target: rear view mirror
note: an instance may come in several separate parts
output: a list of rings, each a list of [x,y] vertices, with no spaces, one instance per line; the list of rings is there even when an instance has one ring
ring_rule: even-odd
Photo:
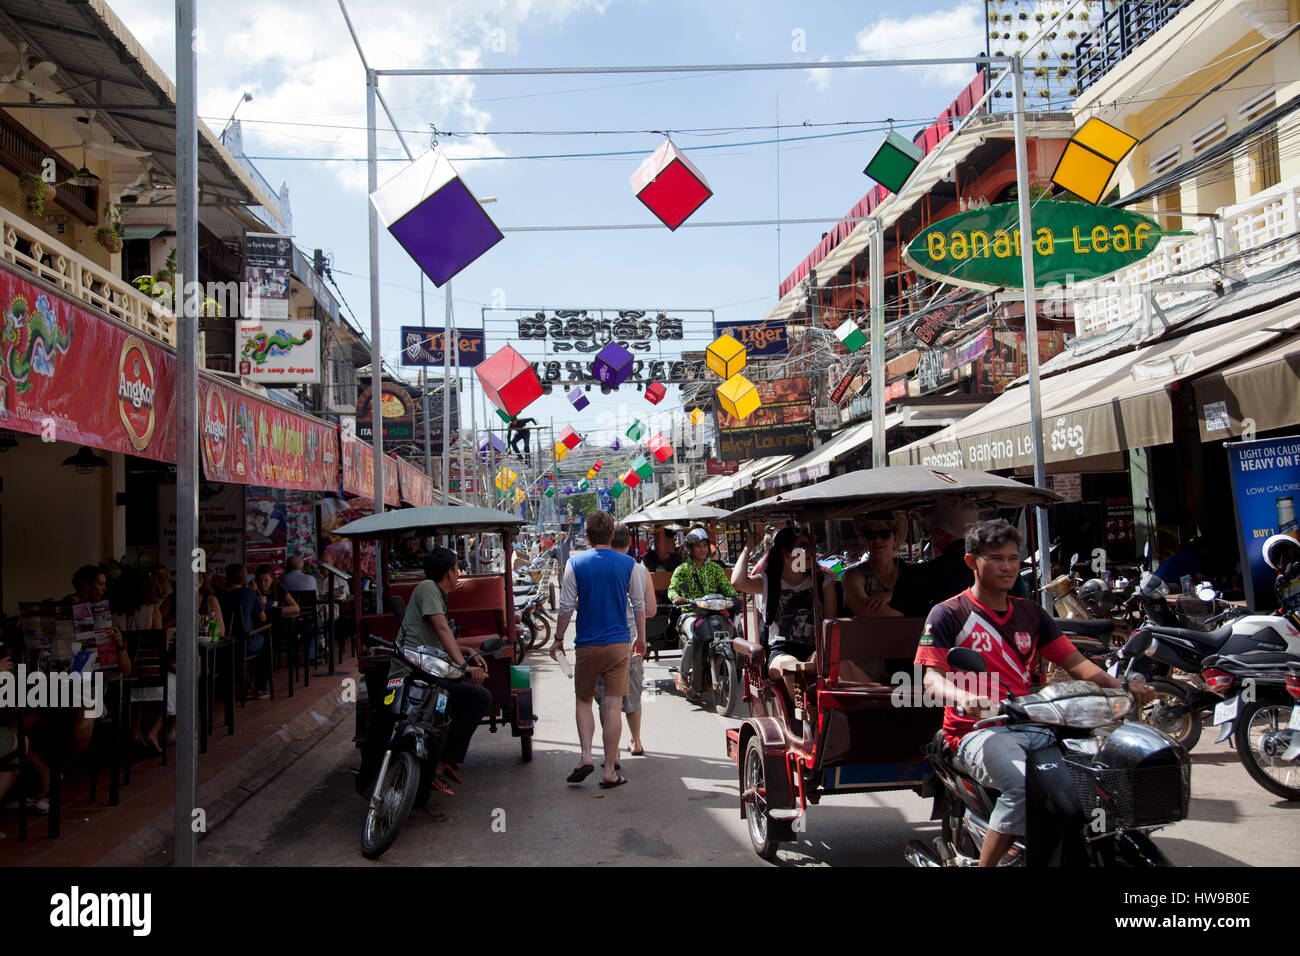
[[[1217,599],[1218,595],[1214,588],[1211,584],[1202,584],[1197,588],[1196,593],[1197,598],[1203,602],[1208,603],[1212,603]]]
[[[1071,555],[1070,560],[1070,567],[1072,568],[1078,564],[1080,555],[1076,552]]]
[[[1124,646],[1122,650],[1122,656],[1129,658],[1134,658],[1143,655],[1151,645],[1152,641],[1152,637],[1150,633],[1146,631],[1137,631]]]
[[[987,669],[983,656],[970,648],[957,647],[949,650],[946,659],[948,668],[955,672],[963,672],[982,673]]]

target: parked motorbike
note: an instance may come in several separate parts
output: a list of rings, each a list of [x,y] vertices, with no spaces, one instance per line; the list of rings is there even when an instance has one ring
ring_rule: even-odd
[[[1026,763],[1027,832],[1002,859],[1001,865],[1048,866],[1169,866],[1169,862],[1150,838],[1151,831],[1186,818],[1190,795],[1190,760],[1185,750],[1142,724],[1121,722],[1134,705],[1130,694],[1084,681],[1067,681],[1044,687],[1040,692],[1000,702],[999,715],[977,722],[976,729],[996,723],[1034,726],[1050,731],[1058,742],[1033,752]],[[926,751],[943,785],[933,814],[942,821],[942,834],[931,847],[917,840],[909,841],[905,856],[914,867],[976,866],[998,794],[976,781],[955,759],[940,730]],[[967,648],[955,648],[948,653],[948,667],[955,672],[983,672],[983,656]],[[1130,640],[1131,660],[1137,660],[1150,635],[1136,635]]]
[[[382,699],[371,693],[369,704],[373,712],[388,712],[393,718],[364,818],[362,836],[362,855],[376,860],[394,843],[412,808],[426,804],[451,719],[446,712],[449,695],[434,679],[464,680],[466,672],[427,646],[400,646],[393,651]],[[479,651],[466,658],[466,664],[503,648],[504,642],[495,636],[484,641]],[[371,762],[380,750],[378,740],[367,744]],[[367,763],[363,762],[363,777],[367,776]]]
[[[677,687],[692,701],[699,702],[709,693],[711,708],[724,716],[733,716],[739,707],[744,691],[732,642],[738,636],[732,618],[742,607],[741,600],[717,594],[711,594],[687,602],[676,623],[679,645],[683,648],[680,667],[671,669]]]

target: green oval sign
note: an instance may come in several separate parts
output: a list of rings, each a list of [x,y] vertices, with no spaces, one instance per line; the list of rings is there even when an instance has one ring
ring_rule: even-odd
[[[1142,260],[1154,250],[1165,233],[1154,219],[1121,209],[1074,202],[1038,201],[1031,211],[1032,239],[1036,286],[1094,280]],[[935,223],[916,236],[904,251],[907,263],[919,273],[945,283],[987,290],[1023,287],[1018,203],[1002,203],[965,212]]]

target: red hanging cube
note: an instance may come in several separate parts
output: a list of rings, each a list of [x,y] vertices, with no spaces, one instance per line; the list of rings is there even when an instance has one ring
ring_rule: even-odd
[[[571,426],[566,426],[559,435],[558,441],[571,450],[581,443],[582,439],[574,430]]]
[[[645,394],[646,399],[653,404],[658,404],[666,396],[666,386],[660,382],[653,382],[646,387]]]
[[[702,174],[669,139],[665,142],[641,164],[629,180],[638,198],[671,230],[675,230],[713,194]]]
[[[596,460],[592,466],[592,471],[599,472],[601,469],[603,464],[601,460]]]
[[[662,463],[674,454],[674,450],[666,439],[660,433],[656,433],[650,440],[648,444],[648,449],[658,462]]]
[[[542,395],[542,386],[529,362],[511,347],[505,346],[477,366],[475,370],[488,398],[503,411],[512,416],[516,415]]]
[[[640,483],[641,478],[636,471],[630,469],[621,479],[623,485],[629,488],[633,488]]]

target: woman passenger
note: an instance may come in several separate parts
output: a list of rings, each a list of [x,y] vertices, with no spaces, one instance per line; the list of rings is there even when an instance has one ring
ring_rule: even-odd
[[[842,580],[846,607],[855,617],[878,617],[901,616],[900,612],[889,606],[902,566],[902,561],[894,556],[897,545],[898,522],[892,513],[884,510],[854,517],[854,528],[868,549],[868,560],[845,572]]]

